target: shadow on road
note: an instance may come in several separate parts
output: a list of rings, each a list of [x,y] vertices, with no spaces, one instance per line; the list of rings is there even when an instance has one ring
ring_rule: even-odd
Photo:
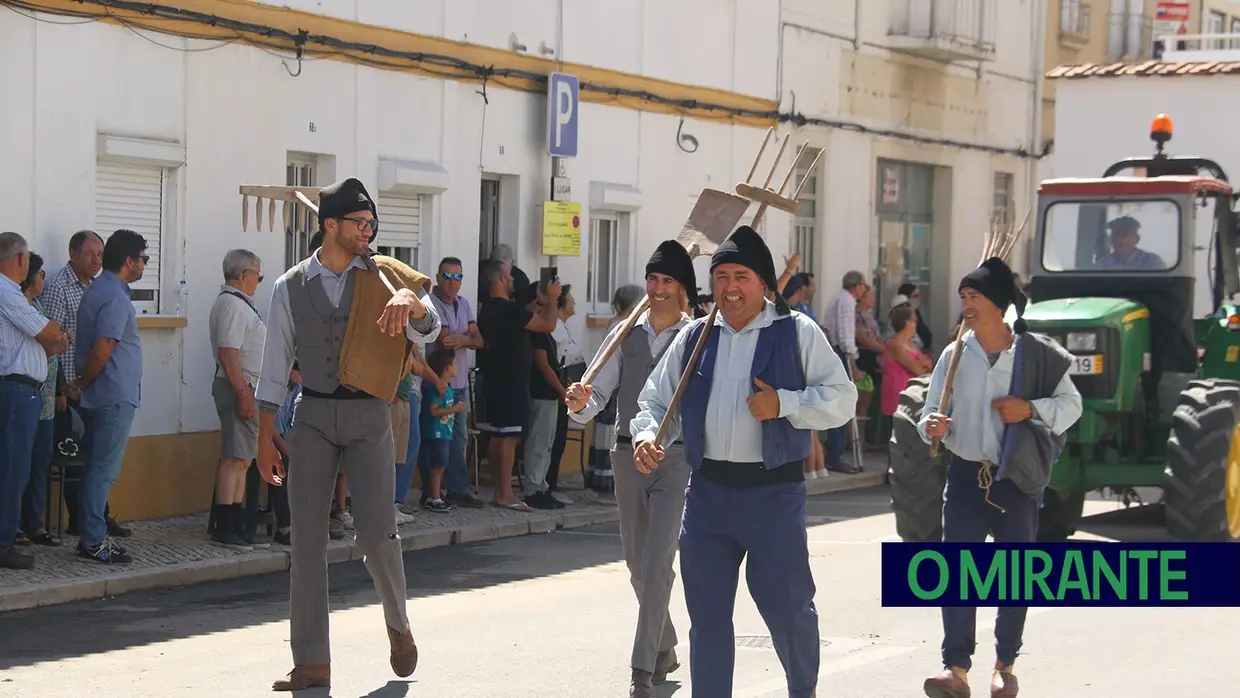
[[[5,613],[0,618],[0,676],[5,669],[114,651],[288,619],[288,572],[282,572],[152,592],[136,592],[118,597]],[[411,552],[404,555],[408,596],[411,600],[572,572],[623,560],[619,537],[603,532],[584,545],[582,538],[560,532]],[[330,603],[333,612],[377,603],[372,581],[362,562],[329,565]],[[407,684],[396,680],[369,695],[384,698],[400,698],[406,694]]]

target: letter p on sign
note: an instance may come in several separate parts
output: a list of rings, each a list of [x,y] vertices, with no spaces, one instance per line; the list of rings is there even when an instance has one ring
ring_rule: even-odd
[[[578,77],[569,74],[554,72],[548,77],[548,153],[553,157],[569,158],[576,157],[578,146]]]

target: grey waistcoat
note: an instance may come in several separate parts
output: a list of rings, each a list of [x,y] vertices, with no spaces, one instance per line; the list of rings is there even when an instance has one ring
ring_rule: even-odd
[[[652,356],[647,330],[640,326],[635,326],[620,347],[620,378],[617,389],[617,415],[616,424],[617,434],[631,438],[630,422],[636,415],[638,398],[649,376],[661,357]],[[669,348],[679,330],[674,330],[672,338],[664,346],[664,352]]]
[[[1006,428],[998,477],[1011,480],[1023,493],[1037,496],[1049,483],[1053,465],[1066,444],[1066,434],[1054,434],[1049,428],[1030,420],[1010,425]],[[1011,395],[1030,401],[1051,397],[1071,364],[1071,354],[1048,337],[1038,334],[1027,333],[1018,336],[1013,368]]]
[[[319,393],[332,393],[341,385],[338,378],[339,360],[346,333],[353,292],[353,269],[349,270],[339,306],[333,307],[320,279],[307,279],[306,274],[310,263],[308,259],[294,267],[287,281],[288,300],[294,323],[294,344],[303,387]]]

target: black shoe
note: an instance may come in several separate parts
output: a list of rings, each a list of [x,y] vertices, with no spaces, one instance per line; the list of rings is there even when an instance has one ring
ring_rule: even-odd
[[[79,544],[77,551],[78,555],[96,562],[107,564],[126,564],[132,562],[130,555],[109,537],[105,537],[99,544],[87,547]]]
[[[276,531],[273,535],[273,541],[282,545],[291,546],[291,531],[285,532]]]
[[[0,568],[16,569],[21,570],[29,570],[34,569],[35,563],[34,555],[20,549],[15,546],[10,546],[0,550]]]
[[[446,502],[456,505],[469,508],[483,508],[485,503],[467,493],[461,494],[452,492],[448,492],[444,498]]]
[[[453,510],[454,506],[440,499],[429,500],[422,506],[425,510],[437,513],[446,513]]]
[[[524,502],[530,507],[541,510],[554,510],[558,509],[559,502],[545,492],[535,492],[525,497]]]
[[[107,531],[109,536],[123,538],[132,536],[132,530],[119,524],[114,518],[109,517],[106,519],[107,523]]]

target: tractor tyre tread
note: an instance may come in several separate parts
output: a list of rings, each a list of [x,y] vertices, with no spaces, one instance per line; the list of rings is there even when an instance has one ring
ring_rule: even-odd
[[[1186,542],[1224,542],[1233,540],[1227,523],[1226,506],[1226,477],[1231,441],[1240,413],[1240,382],[1220,379],[1192,380],[1181,394],[1179,402],[1173,413],[1171,433],[1168,440],[1168,461],[1164,475],[1166,526],[1171,538]]]
[[[942,538],[942,500],[946,477],[946,457],[933,457],[917,429],[925,405],[929,384],[929,376],[912,378],[905,390],[900,394],[898,406],[892,420],[892,433],[889,450],[889,475],[891,504],[896,520],[897,533],[904,542],[939,542]]]

